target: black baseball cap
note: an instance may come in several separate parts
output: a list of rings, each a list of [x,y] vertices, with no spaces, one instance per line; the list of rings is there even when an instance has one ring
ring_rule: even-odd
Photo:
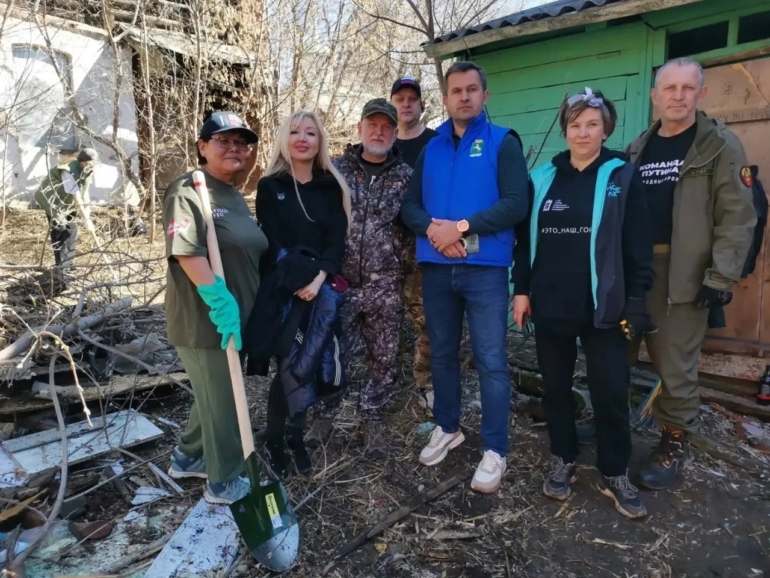
[[[230,111],[218,111],[211,114],[204,122],[201,128],[199,138],[203,139],[219,133],[231,131],[237,131],[250,143],[255,143],[259,140],[256,133],[250,129],[248,125],[236,114]]]
[[[362,120],[376,114],[384,114],[390,119],[391,119],[394,125],[398,125],[398,118],[396,108],[384,98],[377,98],[369,101],[364,105],[361,117]]]
[[[416,91],[419,97],[422,98],[421,89],[420,84],[414,79],[410,77],[404,77],[395,81],[392,87],[391,92],[391,97],[403,88],[410,88]]]

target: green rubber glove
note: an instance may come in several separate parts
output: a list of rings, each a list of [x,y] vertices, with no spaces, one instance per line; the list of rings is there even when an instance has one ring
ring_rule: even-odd
[[[210,309],[209,317],[216,327],[217,332],[222,335],[221,347],[224,351],[229,344],[230,338],[234,338],[236,350],[240,351],[242,347],[240,316],[238,304],[235,298],[227,288],[223,279],[216,275],[213,285],[201,286],[197,287],[198,294]]]

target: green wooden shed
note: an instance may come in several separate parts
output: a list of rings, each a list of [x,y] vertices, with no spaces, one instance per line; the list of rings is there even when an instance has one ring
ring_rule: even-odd
[[[566,93],[573,93],[587,86],[600,90],[617,104],[619,125],[608,143],[611,148],[621,149],[648,127],[654,116],[649,97],[656,69],[670,58],[688,56],[704,64],[709,92],[702,109],[726,122],[743,141],[751,163],[759,166],[760,175],[770,185],[770,57],[770,15],[770,0],[559,0],[440,37],[422,47],[430,57],[472,60],[482,66],[488,76],[490,98],[487,111],[494,123],[514,128],[520,134],[531,163],[541,149],[538,165],[566,147],[554,123],[557,110]],[[770,357],[770,252],[767,247],[755,273],[740,286],[728,311],[728,327],[711,335],[710,349]]]

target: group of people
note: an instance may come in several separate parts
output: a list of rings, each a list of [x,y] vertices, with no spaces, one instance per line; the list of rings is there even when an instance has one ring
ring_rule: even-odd
[[[325,442],[333,433],[335,415],[346,388],[345,365],[360,337],[367,351],[359,399],[365,454],[374,459],[388,455],[388,435],[381,421],[396,380],[404,306],[416,327],[415,380],[437,424],[418,459],[425,466],[435,466],[465,440],[461,427],[461,368],[459,355],[465,318],[480,384],[482,456],[470,486],[487,494],[499,489],[508,460],[511,389],[506,340],[511,282],[513,286],[513,318],[521,328],[534,321],[538,361],[544,380],[544,405],[555,467],[545,475],[544,494],[564,501],[577,475],[578,444],[572,383],[578,338],[585,354],[598,446],[599,488],[627,518],[647,514],[638,490],[627,477],[631,443],[628,402],[629,372],[643,337],[663,384],[652,411],[663,430],[659,445],[637,478],[646,489],[666,489],[681,469],[698,422],[697,363],[710,309],[727,303],[742,271],[756,219],[745,153],[738,139],[722,123],[697,110],[706,90],[701,66],[683,58],[658,69],[652,97],[659,120],[621,153],[604,146],[619,121],[615,105],[599,91],[588,88],[564,100],[557,117],[567,149],[529,173],[517,132],[491,123],[484,112],[489,95],[484,71],[472,62],[455,62],[445,72],[443,101],[449,119],[432,132],[419,122],[425,104],[418,81],[402,77],[393,86],[390,100],[374,99],[364,106],[358,126],[359,143],[332,160],[321,118],[309,111],[294,112],[279,129],[270,162],[257,187],[255,214],[233,184],[248,162],[257,135],[233,112],[215,112],[204,121],[197,144],[200,164],[206,175],[227,284],[213,274],[208,262],[203,215],[189,172],[168,187],[163,205],[168,263],[166,301],[169,342],[177,347],[196,395],[189,422],[171,459],[170,476],[207,478],[206,499],[216,503],[233,502],[247,491],[224,348],[232,335],[247,361],[247,372],[265,374],[275,360],[263,435],[267,459],[275,475],[312,468],[308,448]]]

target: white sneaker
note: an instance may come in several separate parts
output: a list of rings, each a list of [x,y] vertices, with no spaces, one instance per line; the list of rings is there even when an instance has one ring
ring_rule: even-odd
[[[502,476],[506,469],[507,465],[506,458],[502,457],[494,451],[486,450],[470,484],[472,489],[481,493],[494,493],[499,489],[501,482]]]
[[[429,443],[422,449],[419,459],[421,463],[427,466],[432,466],[441,462],[446,456],[449,450],[459,446],[465,439],[463,433],[459,431],[452,433],[445,433],[440,426],[437,426],[432,433]]]

